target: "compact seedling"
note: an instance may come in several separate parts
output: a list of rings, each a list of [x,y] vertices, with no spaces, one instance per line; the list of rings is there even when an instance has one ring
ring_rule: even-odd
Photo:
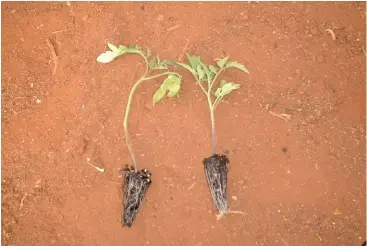
[[[123,124],[126,144],[131,158],[132,165],[125,167],[124,186],[124,196],[122,220],[122,224],[130,227],[135,219],[138,212],[139,207],[143,200],[147,190],[151,184],[151,173],[145,168],[138,171],[137,163],[132,146],[130,141],[128,129],[128,121],[131,108],[132,99],[137,88],[142,82],[157,78],[163,76],[167,76],[160,87],[153,96],[153,105],[166,96],[171,97],[178,96],[181,86],[181,76],[174,72],[169,71],[168,65],[173,65],[173,62],[164,60],[165,61],[160,60],[159,56],[151,57],[151,51],[147,48],[145,52],[138,46],[128,46],[120,45],[117,47],[109,43],[108,42],[109,51],[107,51],[98,56],[97,61],[101,63],[110,63],[117,57],[128,54],[138,54],[145,60],[145,72],[134,84],[129,95]],[[156,70],[165,71],[157,74],[151,73]]]
[[[216,84],[219,75],[225,70],[229,68],[236,68],[244,72],[249,73],[247,69],[241,64],[236,61],[229,61],[227,57],[220,59],[216,59],[216,66],[212,65],[206,66],[201,60],[199,56],[192,56],[186,52],[189,64],[176,62],[176,64],[190,71],[203,92],[206,95],[210,113],[211,125],[212,151],[212,155],[209,157],[203,160],[204,167],[207,180],[214,203],[219,212],[216,219],[219,219],[227,213],[238,213],[243,215],[244,213],[240,211],[229,211],[226,191],[227,187],[227,177],[229,160],[227,156],[216,154],[215,116],[215,111],[222,99],[233,91],[240,88],[240,85],[233,82],[228,82],[225,80],[221,80],[219,87]]]

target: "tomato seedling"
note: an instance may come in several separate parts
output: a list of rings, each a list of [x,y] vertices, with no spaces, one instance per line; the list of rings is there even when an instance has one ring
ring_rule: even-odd
[[[199,86],[205,95],[207,99],[210,114],[211,126],[212,152],[211,156],[203,160],[204,167],[207,180],[213,201],[219,213],[216,218],[219,219],[227,213],[238,213],[243,215],[244,213],[240,211],[232,211],[228,209],[227,192],[227,179],[229,159],[226,155],[220,155],[216,153],[215,113],[215,111],[222,99],[233,91],[239,89],[240,85],[233,82],[228,82],[225,80],[221,80],[219,87],[216,87],[216,83],[221,72],[229,68],[236,68],[246,73],[250,73],[244,66],[236,61],[229,61],[227,57],[220,59],[216,59],[216,64],[207,66],[201,60],[199,56],[190,55],[189,53],[185,53],[190,64],[176,62],[176,64],[191,72]]]
[[[128,128],[128,121],[131,109],[131,105],[134,94],[138,86],[143,82],[163,76],[167,76],[160,87],[153,96],[153,104],[155,104],[167,95],[167,97],[177,97],[181,87],[181,76],[177,73],[169,71],[168,65],[173,65],[173,62],[166,60],[161,61],[159,56],[151,57],[151,51],[147,48],[145,52],[138,45],[128,46],[120,45],[117,47],[110,43],[108,43],[109,50],[103,53],[97,57],[97,62],[102,63],[110,63],[118,57],[123,55],[132,54],[136,54],[141,56],[145,63],[145,72],[134,84],[129,94],[123,125],[124,128],[125,140],[131,159],[132,165],[125,167],[124,186],[124,198],[123,207],[122,224],[130,227],[135,219],[138,212],[139,207],[143,200],[148,188],[151,184],[151,172],[146,168],[138,170],[136,158],[130,140]],[[165,71],[157,74],[152,74],[155,70]]]

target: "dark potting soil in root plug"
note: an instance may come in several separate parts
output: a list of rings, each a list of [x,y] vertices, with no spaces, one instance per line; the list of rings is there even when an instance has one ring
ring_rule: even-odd
[[[139,171],[136,171],[131,167],[126,166],[124,170],[125,171],[124,182],[124,189],[123,187],[124,194],[122,222],[123,226],[127,226],[130,228],[132,224],[135,219],[139,209],[139,207],[143,200],[148,188],[151,184],[151,173],[147,169],[143,169]]]
[[[203,160],[207,182],[209,186],[213,201],[220,214],[220,215],[224,214],[228,212],[228,204],[226,191],[227,189],[227,180],[228,166],[229,160],[226,155],[221,155],[215,154]]]

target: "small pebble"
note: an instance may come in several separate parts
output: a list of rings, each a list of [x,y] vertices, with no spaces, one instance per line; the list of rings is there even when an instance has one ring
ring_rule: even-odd
[[[83,21],[87,21],[89,17],[88,15],[84,15],[82,18]]]
[[[149,110],[152,110],[153,106],[152,103],[149,102],[145,104],[145,108]]]

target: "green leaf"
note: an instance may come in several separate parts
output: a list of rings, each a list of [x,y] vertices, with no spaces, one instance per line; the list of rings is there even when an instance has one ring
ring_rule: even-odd
[[[159,56],[155,56],[157,57],[152,58],[150,62],[149,63],[149,67],[150,69],[159,70],[164,70],[168,69],[166,63],[166,61],[160,61],[160,60]]]
[[[205,73],[205,74],[209,75],[210,73],[209,69],[208,68],[204,63],[200,61],[200,65],[201,65]]]
[[[221,88],[222,87],[229,82],[225,81],[227,80],[222,80],[220,83]]]
[[[153,105],[154,105],[163,98],[166,92],[162,89],[164,88],[159,88],[156,92],[153,97]]]
[[[228,68],[233,67],[238,69],[249,74],[249,72],[245,66],[241,64],[236,61],[231,61],[227,63],[225,67]]]
[[[156,57],[154,57],[150,60],[149,64],[149,68],[151,68],[151,69],[157,66],[157,61]]]
[[[221,59],[217,59],[216,58],[218,67],[222,69],[222,67],[223,69],[228,59],[228,55],[227,57]]]
[[[181,86],[181,77],[179,77],[175,75],[169,75],[163,82],[159,89],[156,92],[153,97],[153,105],[155,104],[165,96],[167,92],[168,92],[167,96],[170,97],[178,96]]]
[[[124,51],[127,53],[138,53],[143,54],[143,53],[140,48],[140,46],[136,45],[131,45],[127,47],[125,47]]]
[[[217,74],[216,68],[212,65],[209,65],[209,69],[213,74]]]
[[[223,88],[218,87],[220,88],[217,88],[214,94],[215,98],[216,97],[220,96],[222,89]]]
[[[188,70],[193,74],[196,75],[195,69],[194,71],[188,64],[177,62],[175,62],[176,64]]]
[[[118,52],[119,50],[119,48],[118,48],[112,44],[111,43],[107,43],[107,45],[112,52]]]
[[[226,83],[226,84],[222,86],[222,90],[221,93],[223,96],[228,94],[232,91],[240,88],[240,86],[241,85],[237,84],[230,82],[231,83]]]
[[[107,47],[108,46],[110,50],[105,52],[101,54],[97,57],[97,62],[103,63],[107,63],[111,62],[117,57],[123,54],[124,54],[124,52],[120,47],[118,48],[112,44],[111,43],[107,43]]]
[[[200,64],[200,57],[198,56],[192,56],[188,53],[186,51],[186,55],[190,63],[191,66],[195,71]]]
[[[165,63],[168,65],[175,66],[176,65],[175,62],[169,59],[168,60],[167,59]]]
[[[97,62],[102,63],[109,63],[113,61],[114,59],[120,55],[119,52],[107,51],[101,54],[97,57]]]
[[[221,85],[221,87],[217,88],[217,89],[214,94],[217,97],[222,97],[231,93],[232,91],[240,88],[240,85],[232,82],[229,83],[224,80],[222,80]]]
[[[199,65],[196,70],[197,70],[198,77],[200,81],[204,78],[205,74],[201,66]]]

